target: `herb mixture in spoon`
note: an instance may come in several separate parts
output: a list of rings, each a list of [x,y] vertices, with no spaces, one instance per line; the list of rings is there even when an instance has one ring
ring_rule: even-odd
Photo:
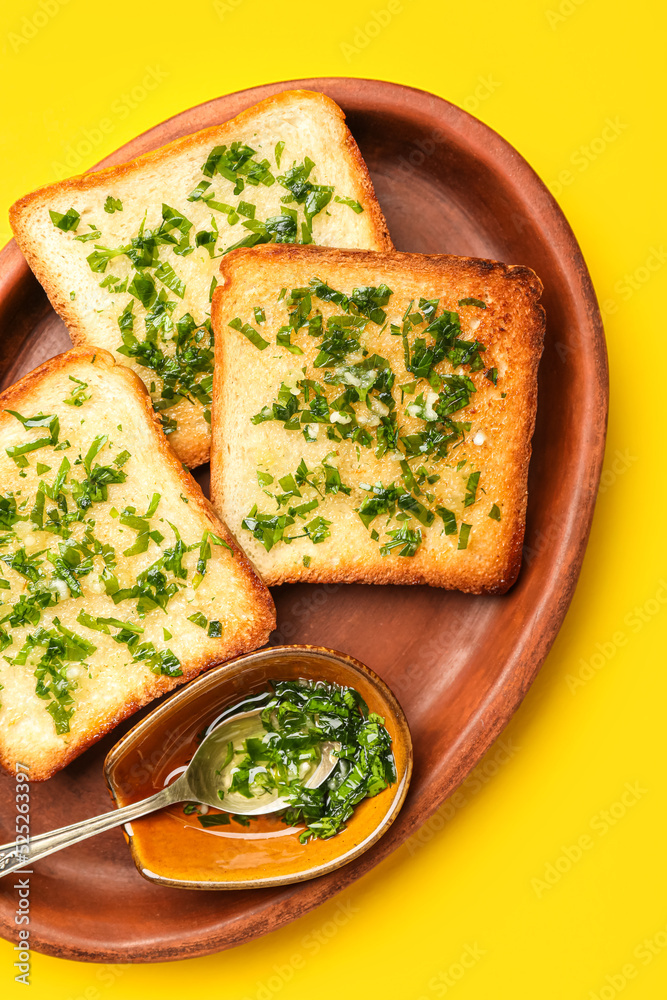
[[[305,844],[311,837],[327,839],[342,831],[358,803],[381,792],[397,779],[389,734],[381,717],[371,712],[357,690],[333,684],[298,680],[272,682],[273,694],[267,692],[265,708],[251,722],[251,729],[240,724],[237,736],[227,744],[226,752],[217,771],[221,785],[218,796],[227,803],[251,799],[266,800],[268,796],[284,799],[286,806],[279,816],[287,825],[306,824],[299,840]],[[333,752],[340,762],[320,787],[308,788],[306,783],[319,764],[323,743],[335,743],[341,746]],[[205,827],[228,824],[231,818],[247,826],[253,817],[225,813],[198,815],[199,821]],[[197,812],[195,805],[185,806],[186,812]]]

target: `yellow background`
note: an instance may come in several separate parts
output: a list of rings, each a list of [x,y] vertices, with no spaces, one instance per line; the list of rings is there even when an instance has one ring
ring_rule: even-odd
[[[105,117],[114,124],[77,167],[83,170],[138,133],[181,110],[217,95],[269,81],[319,75],[373,76],[427,89],[467,108],[513,143],[554,190],[579,239],[604,311],[610,357],[612,402],[604,481],[580,583],[559,637],[527,699],[501,739],[462,790],[414,839],[341,896],[282,930],[229,952],[174,964],[102,968],[33,955],[32,998],[131,1000],[149,995],[251,998],[341,997],[404,1000],[450,996],[465,998],[664,998],[667,994],[667,854],[665,842],[665,579],[665,371],[662,323],[666,299],[665,126],[665,5],[649,0],[544,0],[500,3],[495,0],[392,0],[390,22],[371,40],[364,27],[389,0],[341,0],[308,4],[252,0],[94,4],[88,0],[11,0],[0,15],[2,130],[0,137],[0,236],[10,238],[5,209],[21,195],[64,174],[58,163]],[[7,998],[24,994],[12,981],[13,950],[0,941],[0,989]],[[150,66],[164,74],[155,89],[129,109],[123,96],[139,84]]]

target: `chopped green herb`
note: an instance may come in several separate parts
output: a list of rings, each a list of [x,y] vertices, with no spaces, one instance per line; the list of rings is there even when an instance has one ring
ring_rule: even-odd
[[[127,291],[138,299],[146,309],[151,308],[157,297],[157,292],[153,278],[148,274],[136,271],[133,276],[132,280],[128,286]]]
[[[286,348],[291,354],[302,355],[304,351],[298,346],[291,343],[291,336],[293,331],[290,326],[284,326],[278,332],[276,338],[277,345]]]
[[[476,298],[471,297],[467,297],[462,299],[458,301],[458,306],[474,306],[482,309],[486,309],[486,303]]]
[[[91,224],[89,232],[76,236],[74,240],[81,242],[89,242],[95,239],[99,239],[101,236],[101,232],[96,226]]]
[[[459,534],[458,547],[459,550],[467,549],[471,529],[471,525],[464,522],[461,526]]]
[[[497,521],[501,521],[501,513],[500,509],[497,504],[494,503],[492,506],[488,516],[493,519]]]
[[[77,618],[77,622],[93,630],[107,634],[111,634],[111,628],[126,630],[134,634],[143,634],[144,628],[134,623],[122,621],[112,617],[98,617],[92,616],[82,609]]]
[[[209,154],[202,171],[206,177],[212,177],[217,173],[228,180],[235,183],[234,193],[238,194],[243,190],[245,182],[256,187],[260,183],[266,186],[271,186],[275,181],[275,177],[268,168],[269,164],[267,160],[258,161],[254,159],[255,150],[241,142],[232,142],[229,148],[225,145],[214,147]]]
[[[263,350],[269,346],[269,342],[263,339],[257,330],[248,324],[241,321],[238,317],[229,322],[229,326],[241,333],[259,350]]]
[[[123,211],[123,205],[121,199],[116,199],[109,195],[106,199],[104,206],[104,211],[109,214],[113,214],[117,211]]]
[[[229,551],[233,557],[234,551],[228,543],[209,530],[206,530],[199,545],[199,555],[193,580],[192,585],[195,590],[199,587],[207,571],[207,566],[212,554],[212,545],[221,546]]]
[[[285,514],[277,515],[266,514],[258,511],[257,505],[254,505],[250,512],[242,521],[242,527],[251,532],[255,538],[263,544],[268,553],[277,543],[283,540],[286,527],[294,524],[294,517]]]
[[[405,526],[398,529],[386,532],[390,537],[390,541],[381,546],[380,551],[383,556],[388,555],[394,548],[401,548],[398,556],[410,557],[414,557],[422,541],[422,533],[421,529],[410,529]]]
[[[63,400],[66,404],[78,407],[82,406],[84,402],[90,399],[92,393],[88,389],[88,383],[70,375],[69,380],[75,383],[75,384],[68,396]]]
[[[329,529],[332,522],[320,516],[319,516],[304,526],[304,531],[311,541],[316,544],[322,542],[331,535]]]
[[[457,525],[455,513],[444,507],[436,507],[436,514],[443,519],[444,531],[446,535],[457,534]]]
[[[349,198],[343,198],[335,195],[334,202],[346,205],[352,209],[356,214],[360,214],[364,210],[361,204],[357,201],[353,199]]]
[[[55,446],[58,442],[60,426],[58,415],[44,414],[40,413],[33,417],[24,417],[14,410],[5,410],[20,421],[25,429],[46,427],[49,431],[49,436],[36,439],[23,445],[11,446],[5,449],[8,456],[16,461],[29,453],[47,446]],[[23,468],[27,465],[27,459],[20,463]]]
[[[221,812],[223,813],[214,813],[198,814],[198,819],[202,827],[206,828],[224,825],[229,825],[230,821],[230,815],[227,813]]]
[[[66,213],[60,213],[53,210],[49,210],[49,214],[52,222],[56,227],[65,232],[76,231],[80,220],[80,214],[71,206]]]
[[[181,300],[184,296],[187,285],[180,279],[170,264],[166,262],[162,262],[155,270],[155,277],[177,295]]]
[[[476,499],[476,493],[480,477],[480,471],[473,473],[468,477],[464,502],[464,506],[467,507],[475,503]]]
[[[251,219],[255,218],[256,207],[253,203],[249,203],[242,200],[237,204],[237,210],[239,214],[247,218]]]

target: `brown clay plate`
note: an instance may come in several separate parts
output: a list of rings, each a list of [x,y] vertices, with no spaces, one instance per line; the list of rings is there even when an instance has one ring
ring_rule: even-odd
[[[198,893],[152,885],[138,874],[122,835],[115,830],[46,859],[35,868],[31,884],[31,945],[39,951],[73,959],[97,961],[163,961],[219,951],[279,927],[331,897],[384,858],[423,823],[464,778],[515,712],[554,640],[574,590],[589,533],[604,449],[608,388],[604,335],[595,296],[578,244],[552,196],[520,155],[497,134],[458,108],[430,94],[385,82],[324,78],[273,84],[218,98],[166,121],[114,153],[102,165],[118,163],[193,131],[226,120],[265,97],[294,86],[320,90],[340,103],[366,160],[398,250],[472,255],[532,266],[543,280],[548,335],[540,370],[537,424],[533,445],[524,564],[517,585],[503,597],[477,597],[423,587],[287,586],[275,589],[279,626],[273,642],[318,644],[345,651],[370,666],[386,681],[403,705],[412,732],[415,757],[412,784],[401,814],[386,834],[362,857],[322,878],[289,887]],[[69,345],[68,335],[12,242],[0,255],[0,389]],[[33,834],[76,821],[110,807],[103,779],[103,757],[131,724],[121,727],[48,782],[31,788]],[[13,840],[14,781],[0,778],[0,841]],[[15,890],[5,881],[0,882],[0,930],[14,939]]]

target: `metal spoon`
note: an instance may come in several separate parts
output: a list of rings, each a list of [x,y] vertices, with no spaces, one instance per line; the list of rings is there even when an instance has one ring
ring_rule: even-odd
[[[237,725],[245,720],[250,721],[262,712],[261,706],[233,716],[221,722],[201,743],[186,770],[174,782],[155,794],[140,801],[95,817],[29,839],[29,844],[12,843],[0,845],[0,877],[28,867],[41,858],[100,833],[175,803],[193,801],[239,814],[254,816],[280,811],[289,804],[274,792],[265,794],[261,798],[246,799],[239,795],[219,797],[220,780],[216,770],[231,738],[237,740],[244,727]],[[308,788],[317,788],[328,778],[340,760],[333,754],[341,748],[339,743],[326,741],[320,745],[321,758],[315,770],[303,784]]]

